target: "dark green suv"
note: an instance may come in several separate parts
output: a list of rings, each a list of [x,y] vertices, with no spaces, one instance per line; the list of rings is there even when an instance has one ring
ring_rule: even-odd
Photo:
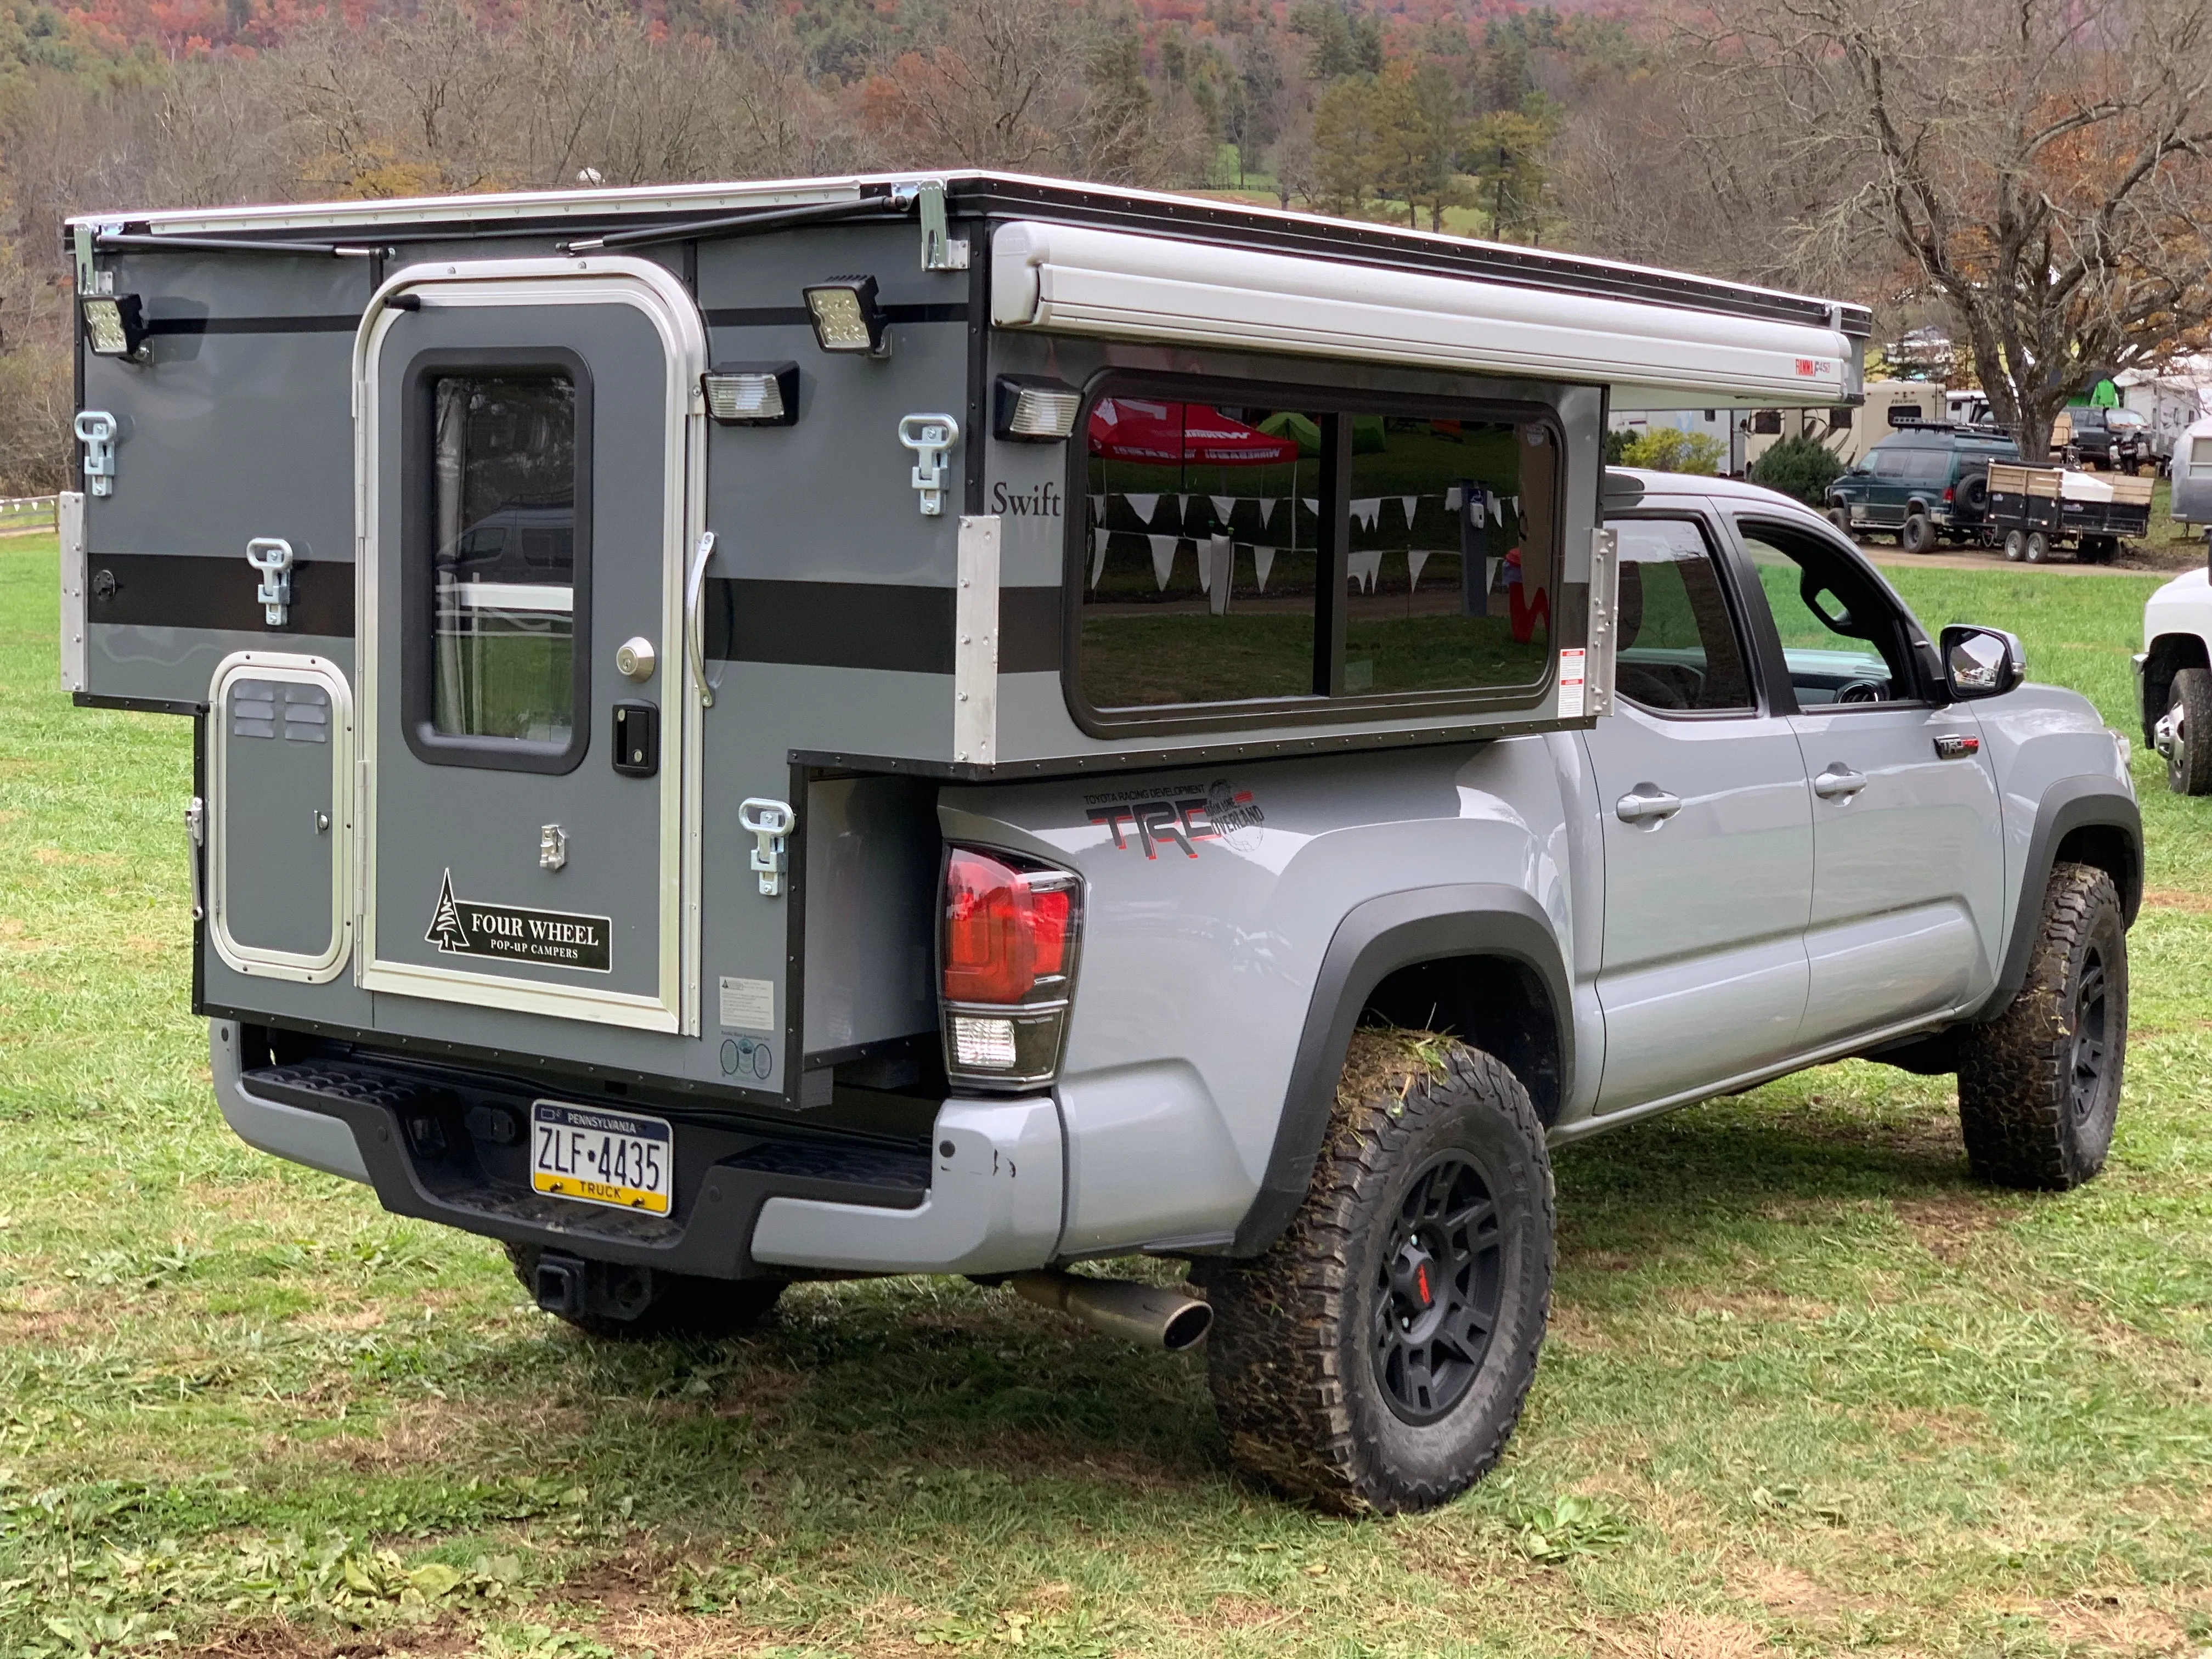
[[[2019,459],[2011,436],[1992,428],[1929,422],[1904,428],[1872,447],[1863,459],[1828,487],[1824,501],[1828,518],[1848,534],[1865,531],[1894,532],[1905,552],[1925,553],[1942,540],[1969,541],[1979,538],[1986,514],[1988,463]]]

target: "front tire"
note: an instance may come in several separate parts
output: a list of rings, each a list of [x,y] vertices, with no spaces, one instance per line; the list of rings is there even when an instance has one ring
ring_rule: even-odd
[[[2169,790],[2179,794],[2201,796],[2212,793],[2212,671],[2192,667],[2177,672],[2170,685],[2166,713],[2158,723],[2157,745],[2166,762]]]
[[[1854,532],[1850,509],[1842,506],[1832,506],[1827,509],[1826,515],[1833,526],[1848,539],[1853,538]]]
[[[1969,1164],[1978,1176],[2002,1186],[2030,1190],[2065,1190],[2087,1182],[2102,1169],[2114,1130],[2123,1078],[2127,1024],[2128,988],[2125,917],[2118,892],[2108,873],[2091,866],[2067,861],[2052,872],[2027,981],[2002,1018],[1967,1030],[1961,1041],[1959,1076],[1960,1110]]]
[[[1455,1044],[1438,1072],[1352,1100],[1340,1094],[1304,1203],[1281,1238],[1257,1259],[1211,1264],[1204,1281],[1217,1317],[1209,1337],[1209,1384],[1231,1455],[1242,1468],[1292,1496],[1340,1512],[1398,1512],[1431,1508],[1462,1492],[1495,1463],[1522,1411],[1546,1327],[1553,1260],[1553,1189],[1543,1127],[1520,1081],[1495,1057]]]
[[[555,1316],[583,1333],[602,1340],[637,1341],[682,1337],[712,1338],[731,1335],[756,1325],[769,1315],[786,1287],[786,1280],[772,1279],[728,1280],[654,1272],[647,1281],[650,1298],[637,1316],[627,1319],[586,1312],[561,1312]],[[504,1247],[512,1271],[535,1302],[538,1296],[538,1267],[541,1251],[537,1246],[507,1243]]]

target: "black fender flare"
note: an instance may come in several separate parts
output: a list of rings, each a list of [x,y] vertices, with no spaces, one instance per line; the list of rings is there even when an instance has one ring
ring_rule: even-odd
[[[1456,957],[1487,956],[1515,962],[1533,971],[1550,1000],[1559,1045],[1561,1099],[1570,1098],[1573,1060],[1573,1006],[1567,968],[1553,922],[1534,896],[1508,884],[1476,883],[1413,889],[1370,898],[1355,906],[1340,921],[1316,975],[1265,1176],[1227,1253],[1239,1256],[1258,1255],[1275,1240],[1304,1201],[1332,1109],[1352,1030],[1372,992],[1389,974],[1419,963]]]
[[[2024,986],[2039,927],[2045,896],[2058,848],[2070,834],[2085,828],[2117,831],[2124,842],[2127,867],[2115,873],[2126,923],[2131,927],[2141,906],[2144,877],[2140,808],[2113,776],[2087,775],[2056,780],[2043,793],[2015,899],[2015,913],[1996,988],[1972,1018],[1982,1022],[2000,1018]]]

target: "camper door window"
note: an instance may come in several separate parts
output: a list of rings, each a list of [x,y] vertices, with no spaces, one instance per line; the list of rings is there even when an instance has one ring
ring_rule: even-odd
[[[1373,708],[1518,705],[1540,696],[1550,670],[1560,541],[1560,437],[1547,410],[1457,404],[1329,390],[1115,377],[1093,394],[1085,418],[1080,492],[1088,510],[1071,521],[1071,700],[1081,721],[1097,732],[1164,725],[1343,719]]]
[[[557,750],[568,747],[575,729],[575,601],[577,516],[577,386],[569,374],[441,374],[431,380],[433,628],[431,726],[441,737],[510,740]]]

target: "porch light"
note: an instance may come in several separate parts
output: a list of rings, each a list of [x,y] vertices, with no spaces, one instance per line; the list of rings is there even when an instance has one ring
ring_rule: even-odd
[[[997,380],[994,410],[994,435],[1004,441],[1048,442],[1065,441],[1072,433],[1082,400],[1080,390],[1059,380],[1041,377],[1004,375]]]
[[[799,368],[794,361],[769,364],[732,364],[718,366],[702,376],[702,389],[708,414],[719,424],[762,426],[795,424],[799,415],[798,389]]]
[[[889,356],[889,347],[884,337],[887,319],[878,300],[877,281],[872,275],[837,277],[802,289],[820,349],[826,353],[865,354],[878,358]]]
[[[136,295],[93,294],[79,297],[88,347],[96,356],[123,358],[137,358],[147,334],[140,297]]]

